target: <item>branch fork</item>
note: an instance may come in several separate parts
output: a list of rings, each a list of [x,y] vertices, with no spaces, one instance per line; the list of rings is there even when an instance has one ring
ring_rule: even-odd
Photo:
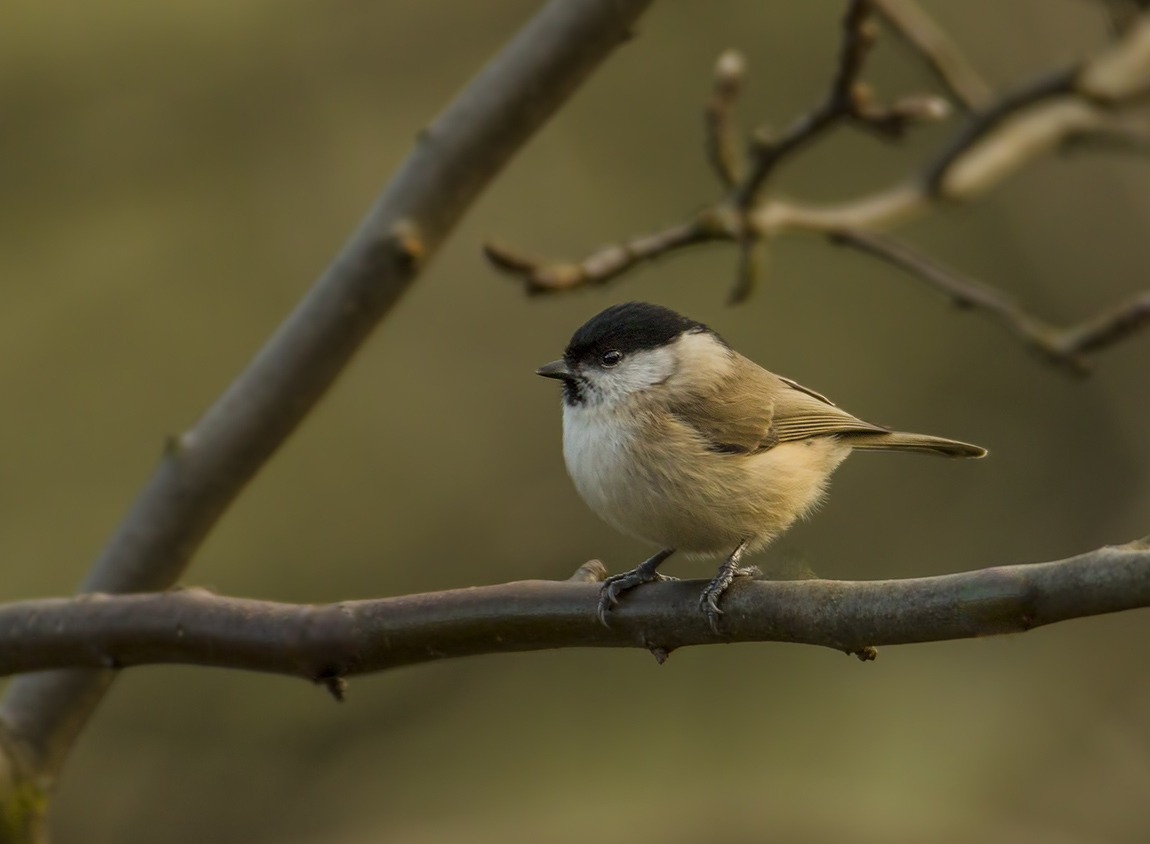
[[[947,36],[913,0],[848,0],[837,64],[828,90],[822,101],[777,137],[763,128],[752,133],[745,150],[740,144],[734,106],[745,82],[747,62],[737,51],[727,50],[716,61],[711,95],[704,112],[706,160],[726,194],[684,223],[596,250],[580,261],[555,263],[534,260],[505,245],[485,244],[485,254],[495,268],[518,279],[529,294],[549,294],[605,284],[646,262],[706,243],[726,240],[737,247],[735,282],[728,299],[736,304],[749,298],[766,269],[768,246],[776,236],[797,231],[817,233],[890,262],[946,293],[955,303],[991,315],[1029,347],[1065,371],[1082,375],[1088,368],[1084,357],[1126,339],[1147,326],[1147,290],[1077,325],[1060,329],[1029,313],[1006,294],[940,266],[918,251],[876,232],[925,213],[942,203],[972,200],[1026,164],[1049,151],[1092,147],[1141,151],[1150,150],[1150,122],[1132,112],[1150,89],[1150,15],[1142,15],[1099,55],[1076,65],[1040,73],[1026,84],[995,95]],[[945,119],[952,100],[968,115],[933,157],[903,181],[865,197],[830,206],[815,206],[771,196],[769,181],[776,169],[831,129],[847,122],[887,140],[898,140],[916,123]],[[931,94],[910,94],[883,106],[861,76],[877,35],[879,21],[920,54],[951,100]]]

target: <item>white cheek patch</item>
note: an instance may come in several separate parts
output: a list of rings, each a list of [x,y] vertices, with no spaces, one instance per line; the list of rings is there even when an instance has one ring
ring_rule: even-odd
[[[619,365],[613,368],[592,367],[583,372],[589,387],[587,398],[594,404],[608,404],[619,401],[630,395],[667,381],[674,372],[676,360],[674,350],[668,347],[638,351],[628,354]]]

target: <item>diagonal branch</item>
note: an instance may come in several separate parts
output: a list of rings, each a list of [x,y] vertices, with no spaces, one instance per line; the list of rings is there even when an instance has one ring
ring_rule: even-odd
[[[918,277],[948,297],[956,306],[984,311],[1050,361],[1076,374],[1085,374],[1088,370],[1082,355],[1100,350],[1121,340],[1150,325],[1150,289],[1078,325],[1062,328],[1054,326],[1030,314],[1015,300],[1003,292],[942,266],[922,253],[891,238],[855,230],[841,230],[830,234],[831,241],[882,259]]]
[[[1014,90],[1008,92],[981,110],[972,114],[965,123],[952,137],[927,168],[924,178],[928,191],[936,196],[941,193],[943,180],[955,165],[956,161],[1009,117],[1044,100],[1073,93],[1080,70],[1078,66],[1071,66],[1042,74]]]
[[[163,589],[174,583],[210,530],[249,480],[321,398],[375,326],[403,294],[489,180],[603,60],[632,33],[629,29],[651,0],[551,0],[422,135],[418,145],[335,260],[256,357],[190,431],[172,439],[163,460],[85,580],[84,591],[127,592]],[[37,674],[16,679],[8,688],[0,714],[13,739],[29,752],[40,775],[50,778],[113,678],[113,673],[88,670]]]
[[[919,52],[951,95],[969,111],[979,110],[993,100],[993,92],[941,27],[937,25],[915,0],[872,0],[876,13],[889,24],[892,29]]]
[[[636,647],[650,649],[661,662],[677,647],[730,642],[771,641],[819,645],[873,659],[875,646],[927,642],[1020,632],[1065,620],[1150,606],[1150,541],[1144,540],[1053,562],[990,568],[945,576],[881,581],[742,581],[726,596],[721,634],[716,634],[696,605],[701,581],[651,583],[628,594],[605,628],[597,619],[598,585],[587,580],[604,572],[582,569],[568,582],[528,581],[402,597],[321,605],[298,605],[225,597],[197,589],[128,596],[93,595],[0,605],[0,675],[53,667],[125,667],[161,663],[179,663],[278,673],[326,683],[341,692],[343,677],[460,656],[573,647]]]

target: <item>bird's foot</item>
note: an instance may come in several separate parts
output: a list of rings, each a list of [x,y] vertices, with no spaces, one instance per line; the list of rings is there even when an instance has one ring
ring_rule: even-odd
[[[719,606],[719,600],[736,578],[761,576],[761,570],[756,566],[742,566],[737,565],[748,543],[743,542],[722,564],[713,580],[706,586],[700,596],[699,607],[707,616],[711,628],[714,633],[719,634],[719,620],[724,611]]]
[[[608,577],[601,584],[597,611],[599,619],[604,626],[610,626],[607,620],[607,614],[619,603],[619,597],[622,593],[648,582],[667,581],[678,580],[673,577],[659,573],[656,568],[673,553],[673,549],[666,549],[656,554],[632,570]]]

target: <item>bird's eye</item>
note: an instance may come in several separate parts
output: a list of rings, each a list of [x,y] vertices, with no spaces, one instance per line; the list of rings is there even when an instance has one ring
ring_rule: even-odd
[[[605,367],[613,367],[619,364],[622,360],[624,356],[623,353],[617,350],[610,350],[603,353],[601,357],[601,364]]]

